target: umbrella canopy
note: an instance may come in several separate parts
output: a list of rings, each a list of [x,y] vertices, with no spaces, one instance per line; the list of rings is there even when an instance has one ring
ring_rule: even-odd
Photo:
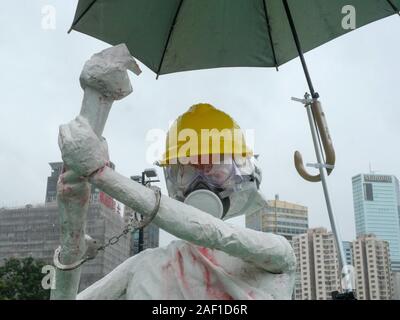
[[[126,42],[131,54],[159,75],[182,71],[224,67],[277,67],[298,56],[298,53],[282,0],[119,0],[80,0],[71,29],[90,35],[113,45]],[[352,30],[342,28],[342,21],[347,14],[341,11],[347,4],[354,7],[357,28],[399,12],[400,0],[289,0],[288,3],[303,51],[306,52]]]

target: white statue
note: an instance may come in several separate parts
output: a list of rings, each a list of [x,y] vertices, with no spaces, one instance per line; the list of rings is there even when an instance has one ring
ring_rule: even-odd
[[[52,299],[260,299],[290,299],[293,291],[296,262],[292,247],[286,239],[274,234],[260,232],[227,223],[223,220],[242,214],[252,214],[265,203],[258,190],[262,175],[241,136],[223,141],[224,145],[211,146],[206,153],[194,152],[192,148],[179,149],[182,142],[172,136],[172,130],[190,129],[197,133],[202,129],[220,129],[239,130],[238,126],[229,116],[207,104],[196,105],[178,119],[171,128],[164,160],[160,163],[164,168],[169,196],[162,195],[160,199],[154,191],[128,178],[122,176],[106,166],[109,160],[106,142],[101,136],[109,111],[114,100],[122,99],[132,91],[126,69],[139,73],[138,67],[125,45],[119,45],[95,55],[86,63],[81,76],[81,84],[85,92],[80,116],[66,125],[60,127],[59,143],[64,163],[64,170],[58,182],[58,200],[61,224],[61,245],[54,258],[61,265],[79,265],[79,261],[93,250],[93,241],[85,234],[86,214],[89,201],[90,183],[144,216],[155,215],[153,223],[182,240],[173,241],[168,246],[146,250],[128,259],[102,279],[77,295],[80,275],[80,266],[68,271],[56,270],[56,288],[52,293]],[[209,141],[202,137],[199,145],[208,145]],[[237,145],[242,145],[242,151],[236,152]],[[227,146],[233,146],[230,152],[225,152]],[[204,165],[205,159],[211,159],[211,163]]]

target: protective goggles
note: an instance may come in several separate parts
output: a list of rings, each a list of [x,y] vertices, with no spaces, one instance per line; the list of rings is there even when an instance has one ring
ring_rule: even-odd
[[[180,163],[164,167],[164,171],[167,182],[171,188],[175,190],[174,195],[184,196],[186,192],[191,190],[193,186],[200,182],[206,185],[211,189],[215,189],[232,190],[244,180],[251,176],[254,171],[252,163],[245,158],[238,159],[225,159],[224,163],[212,164],[180,164]]]

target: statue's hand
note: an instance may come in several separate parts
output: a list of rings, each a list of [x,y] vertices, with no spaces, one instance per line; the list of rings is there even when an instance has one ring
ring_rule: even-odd
[[[80,82],[83,89],[90,87],[101,93],[105,97],[114,100],[118,100],[122,99],[131,93],[132,89],[127,70],[131,70],[138,76],[141,72],[141,71],[135,60],[131,55],[125,44],[121,44],[116,46],[106,49],[92,56],[85,64],[80,77]]]
[[[58,143],[62,154],[62,158],[67,167],[77,173],[78,175],[87,177],[88,176],[97,170],[105,166],[109,161],[107,144],[104,138],[99,138],[94,132],[86,119],[81,116],[79,116],[67,124],[60,126]]]

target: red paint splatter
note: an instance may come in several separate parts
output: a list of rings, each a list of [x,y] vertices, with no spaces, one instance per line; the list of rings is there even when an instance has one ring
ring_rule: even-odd
[[[214,297],[218,300],[234,300],[234,298],[232,296],[225,292],[221,291],[220,292],[217,288],[217,291],[213,293]]]
[[[106,167],[106,165],[102,167],[93,173],[95,175],[99,177],[101,177],[101,176],[103,173]]]
[[[177,258],[179,269],[179,273],[182,278],[184,278],[184,274],[183,261],[182,255],[180,251],[177,251]]]
[[[190,252],[190,253],[192,260],[193,264],[195,262],[197,262],[197,257],[192,253],[194,252]]]
[[[188,289],[189,287],[189,286],[186,280],[184,272],[183,259],[182,255],[180,251],[177,251],[177,258],[179,270],[179,275],[185,288]]]
[[[86,192],[85,195],[82,196],[80,200],[80,205],[83,206],[84,206],[89,199],[89,194],[90,193]]]
[[[203,265],[204,269],[204,273],[203,273],[205,285],[206,285],[206,290],[208,297],[213,298],[217,300],[234,300],[234,298],[229,294],[225,292],[224,293],[224,288],[219,284],[212,284],[211,281],[211,274],[207,266]]]
[[[210,272],[206,266],[204,266],[204,278],[206,286],[207,292],[211,287],[211,276]]]
[[[106,167],[110,167],[111,169],[111,165],[109,161],[106,161],[104,165],[100,168],[96,170],[89,175],[89,178],[93,178],[94,176],[101,177],[102,173],[103,174]]]
[[[72,187],[65,184],[63,180],[61,183],[62,188],[61,189],[61,194],[65,196],[67,196],[71,195],[73,191]]]
[[[254,300],[256,299],[255,295],[253,291],[249,291],[248,294],[249,297]]]
[[[200,253],[205,257],[213,264],[217,266],[219,266],[219,265],[212,253],[210,252],[208,248],[202,247],[200,247],[199,250]]]

